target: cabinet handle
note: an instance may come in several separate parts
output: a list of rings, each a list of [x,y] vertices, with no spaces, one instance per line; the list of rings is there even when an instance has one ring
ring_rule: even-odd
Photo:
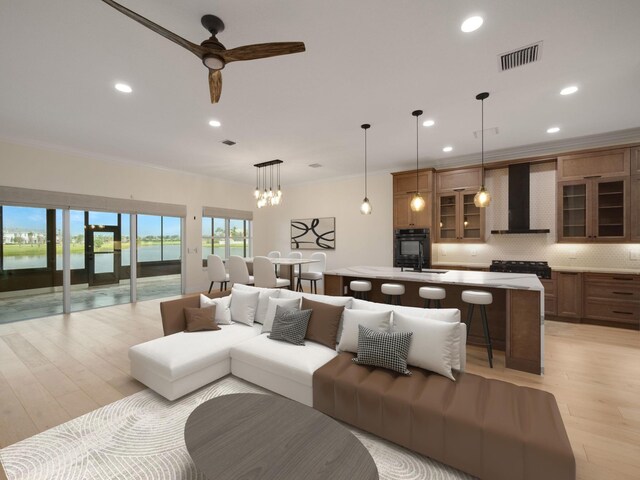
[[[633,293],[631,292],[620,292],[614,291],[611,293],[619,295],[633,295]]]
[[[620,314],[630,315],[634,314],[632,312],[618,311],[613,311],[613,313]]]
[[[634,280],[632,278],[622,277],[612,277],[613,280],[630,281]]]
[[[591,175],[593,176],[588,176],[582,177],[585,179],[601,178],[603,176],[601,175]]]
[[[456,188],[458,189],[454,189],[452,190],[456,192],[463,191],[467,188]]]

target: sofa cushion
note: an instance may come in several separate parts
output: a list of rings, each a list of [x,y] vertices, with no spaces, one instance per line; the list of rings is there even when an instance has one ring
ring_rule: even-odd
[[[210,331],[220,330],[220,328],[216,323],[214,318],[215,316],[216,306],[214,305],[208,307],[198,308],[185,307],[186,330],[187,332]]]
[[[230,348],[238,343],[256,336],[260,334],[260,325],[250,326],[242,324],[235,324],[231,325],[223,325],[219,331],[213,331],[186,333],[182,332],[159,338],[131,347],[129,351],[130,359],[168,381],[172,381],[195,372],[223,360],[228,359]]]
[[[452,361],[456,351],[459,332],[458,325],[454,323],[427,319],[421,317],[405,315],[394,311],[393,320],[394,332],[414,332],[408,354],[408,363],[413,366],[417,366],[455,380],[452,371]]]
[[[307,342],[303,347],[271,340],[264,334],[238,344],[231,348],[230,354],[233,362],[239,361],[270,373],[284,377],[311,388],[313,372],[338,355],[336,351],[327,347],[314,342]]]
[[[231,317],[230,305],[231,301],[231,296],[228,296],[212,299],[200,293],[200,307],[216,306],[215,317],[216,323],[220,325],[229,325],[233,323]]]
[[[337,343],[337,335],[342,315],[344,310],[344,306],[333,305],[328,303],[311,300],[304,296],[301,305],[301,310],[311,309],[312,311],[305,337],[307,339],[324,345],[335,350]]]
[[[304,339],[308,324],[311,314],[311,310],[291,310],[277,306],[271,333],[267,337],[272,340],[281,341],[285,341],[295,345],[301,346],[305,345]]]
[[[368,311],[345,309],[343,317],[343,327],[341,337],[337,349],[342,352],[343,351],[356,352],[358,344],[358,325],[363,325],[371,329],[387,333],[390,331],[390,325],[391,311]]]
[[[359,365],[366,365],[382,367],[406,375],[411,375],[411,373],[407,368],[407,359],[411,342],[412,332],[400,332],[390,333],[382,332],[370,329],[362,325],[358,325],[358,331],[359,329],[357,357],[352,360]]]
[[[280,294],[280,298],[306,298],[310,300],[315,301],[327,303],[333,305],[344,306],[345,308],[349,308],[353,299],[352,297],[338,296],[333,296],[317,294],[312,294],[299,292],[283,289]]]
[[[251,326],[254,322],[259,300],[259,296],[260,292],[256,291],[251,291],[241,290],[233,286],[231,298],[231,307],[230,305],[232,320],[235,322],[239,322]]]
[[[257,287],[250,285],[234,284],[233,288],[242,291],[259,292],[258,304],[255,315],[255,322],[263,324],[267,313],[269,301],[270,298],[280,298],[280,288],[271,288]]]
[[[290,310],[294,310],[299,309],[300,305],[300,300],[291,298],[275,298],[271,297],[273,298],[269,298],[269,302],[267,311],[263,325],[261,333],[267,333],[271,332],[276,312],[276,308],[279,306],[286,309]]]

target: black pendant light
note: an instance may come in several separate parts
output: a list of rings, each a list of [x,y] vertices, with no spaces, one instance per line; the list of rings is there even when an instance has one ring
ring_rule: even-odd
[[[424,199],[419,192],[419,167],[418,163],[419,153],[419,142],[418,144],[419,136],[419,129],[418,125],[420,116],[424,112],[421,110],[416,110],[412,112],[412,115],[416,117],[416,191],[413,195],[410,203],[410,207],[412,211],[417,212],[422,211],[425,207],[426,203]]]
[[[474,198],[474,205],[479,208],[484,208],[490,205],[491,195],[485,188],[484,181],[485,183],[484,158],[484,100],[489,97],[489,92],[484,92],[477,95],[475,98],[481,101],[481,166],[482,184],[480,190],[476,194]]]
[[[372,213],[372,209],[367,193],[367,130],[372,126],[369,124],[364,124],[360,126],[364,131],[364,179],[365,195],[362,203],[360,207],[360,212],[364,215],[368,215]]]

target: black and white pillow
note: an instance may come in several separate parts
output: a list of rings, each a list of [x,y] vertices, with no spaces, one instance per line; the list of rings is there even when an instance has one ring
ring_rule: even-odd
[[[389,333],[373,330],[362,325],[359,325],[357,357],[353,359],[354,363],[362,365],[378,366],[392,370],[405,375],[411,375],[411,373],[407,368],[407,359],[411,342],[412,332],[401,332]]]
[[[297,345],[305,345],[304,340],[312,310],[290,310],[277,305],[271,332],[268,337],[270,339],[285,341]]]

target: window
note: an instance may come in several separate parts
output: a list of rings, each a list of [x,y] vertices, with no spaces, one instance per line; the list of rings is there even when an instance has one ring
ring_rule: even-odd
[[[138,215],[137,234],[138,232],[138,262],[146,262],[176,260],[180,260],[181,256],[181,222],[179,217],[170,217],[147,215]]]
[[[44,208],[1,206],[0,227],[2,231],[2,261],[1,265],[3,270],[13,270],[43,268],[47,268],[47,209]]]
[[[229,218],[209,217],[203,217],[202,222],[202,251],[203,265],[206,265],[206,260],[209,254],[215,254],[220,256],[225,259],[232,255],[247,257],[252,255],[252,247],[251,220],[246,220]]]

